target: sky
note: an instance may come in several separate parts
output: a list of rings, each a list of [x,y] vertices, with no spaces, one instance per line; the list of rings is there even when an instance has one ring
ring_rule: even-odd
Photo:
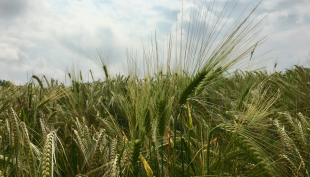
[[[87,76],[88,71],[92,70],[96,78],[102,77],[102,72],[94,60],[98,57],[98,52],[108,59],[107,65],[115,73],[126,73],[126,49],[141,53],[143,45],[155,35],[157,40],[164,43],[169,33],[175,31],[175,27],[183,20],[184,24],[189,21],[190,11],[194,9],[200,9],[201,5],[200,1],[188,0],[158,0],[154,1],[140,0],[46,0],[0,0],[0,79],[10,81],[16,84],[22,84],[28,81],[32,75],[44,76],[64,81],[66,71],[74,66],[78,68]],[[308,66],[306,62],[310,61],[310,12],[310,0],[263,0],[253,15],[259,18],[267,17],[260,26],[262,36],[267,36],[267,41],[253,54],[258,56],[262,53],[269,52],[267,57],[263,55],[262,59],[268,59],[267,68],[272,68],[277,61],[277,70],[283,70],[287,68],[291,68],[296,64]],[[236,20],[241,11],[247,7],[248,12],[256,6],[258,0],[239,0],[233,15],[229,17],[229,21]],[[226,0],[217,0],[218,8],[214,11],[219,11],[225,5]],[[228,0],[227,9],[233,8],[237,0]],[[206,5],[211,0],[206,0]]]

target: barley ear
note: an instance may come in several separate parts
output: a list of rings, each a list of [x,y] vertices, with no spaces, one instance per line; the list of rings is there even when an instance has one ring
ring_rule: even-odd
[[[295,165],[287,155],[283,154],[281,154],[280,157],[282,159],[286,162],[287,162],[288,165],[285,165],[289,168],[290,168],[294,175],[294,176],[298,176],[296,172],[298,171],[296,166]]]
[[[191,83],[187,86],[181,94],[180,98],[179,99],[179,104],[182,105],[186,102],[186,100],[189,96],[198,86],[203,80],[208,73],[207,71],[203,71],[199,73],[198,73],[194,78]]]
[[[36,107],[37,109],[41,107],[51,100],[51,98],[47,98],[47,99],[41,101]]]

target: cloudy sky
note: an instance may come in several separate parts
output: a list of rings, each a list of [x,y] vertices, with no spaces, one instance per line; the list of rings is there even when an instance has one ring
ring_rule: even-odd
[[[85,73],[91,69],[97,77],[101,77],[98,67],[93,61],[97,56],[97,49],[109,56],[109,66],[114,69],[114,73],[123,72],[126,64],[126,48],[140,51],[143,41],[147,41],[156,32],[157,40],[164,41],[169,33],[175,29],[172,28],[181,21],[182,0],[158,0],[154,1],[140,0],[49,0],[0,0],[0,79],[9,80],[17,84],[25,83],[33,74],[63,80],[67,68],[75,64]],[[269,56],[270,60],[266,65],[270,67],[277,61],[279,70],[292,67],[295,63],[305,65],[310,58],[310,12],[310,0],[264,0],[254,14],[260,17],[270,14],[261,26],[262,35],[268,35],[268,40],[261,46],[260,51],[268,51],[274,49]],[[258,0],[239,0],[235,15],[231,15],[232,19],[236,18],[239,12],[247,6],[250,10],[257,4]],[[193,0],[183,0],[184,22],[190,10],[201,5]],[[237,0],[229,0],[227,8],[231,9]],[[217,0],[219,7],[223,6],[225,0]]]

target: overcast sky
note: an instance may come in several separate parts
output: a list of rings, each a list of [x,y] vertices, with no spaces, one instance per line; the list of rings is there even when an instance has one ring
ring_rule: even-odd
[[[74,63],[85,73],[91,68],[96,76],[100,76],[98,66],[92,61],[98,56],[96,50],[103,51],[109,54],[109,66],[114,69],[114,73],[123,72],[126,61],[126,47],[133,49],[141,49],[142,41],[147,41],[151,35],[155,34],[156,29],[157,40],[165,40],[167,35],[181,18],[182,0],[158,0],[154,1],[132,0],[128,1],[122,0],[0,0],[0,79],[9,80],[17,84],[25,83],[32,74],[63,80],[66,68]],[[264,0],[254,14],[262,17],[268,13],[268,17],[261,26],[263,35],[268,35],[268,39],[259,51],[267,51],[273,49],[270,61],[266,64],[270,67],[278,60],[278,70],[290,68],[295,64],[305,64],[310,58],[310,0]],[[191,8],[199,5],[192,0],[183,0],[184,21]],[[250,10],[259,2],[254,0],[239,0],[237,12],[249,5]],[[232,8],[236,0],[229,0],[228,8]],[[220,6],[224,0],[218,0]]]

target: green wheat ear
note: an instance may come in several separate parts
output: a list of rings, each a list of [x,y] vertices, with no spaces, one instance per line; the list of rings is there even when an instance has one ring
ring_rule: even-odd
[[[16,113],[12,107],[11,110],[12,114],[10,114],[9,118],[11,123],[12,133],[13,131],[12,136],[13,136],[12,139],[12,144],[14,147],[15,143],[18,143],[19,133],[18,118],[16,114]]]
[[[131,162],[133,168],[135,168],[137,166],[137,162],[139,158],[141,147],[141,141],[138,139],[132,142],[131,158],[130,162]]]
[[[144,122],[144,127],[146,134],[146,135],[150,140],[151,138],[152,128],[151,123],[152,119],[151,114],[149,108],[147,108],[145,117]]]
[[[106,78],[110,77],[109,76],[108,71],[106,65],[104,65],[103,68]]]
[[[166,106],[167,103],[165,99],[163,99],[159,102],[158,107],[158,114],[159,116],[157,122],[157,129],[158,135],[162,137],[163,136],[164,136],[166,125],[167,120],[166,122],[167,113]]]
[[[98,159],[99,161],[100,151],[100,146],[104,139],[105,130],[101,130],[101,131],[98,138],[94,151],[94,153],[92,157],[90,169],[91,170],[95,169],[97,165]]]
[[[53,177],[53,170],[54,172],[53,165],[53,157],[55,149],[55,145],[54,140],[55,134],[56,133],[52,132],[48,134],[46,140],[43,151],[41,162],[42,163],[41,168],[42,176],[45,177]]]
[[[48,80],[44,74],[43,77],[45,80],[48,86],[48,88],[50,88],[50,84]]]
[[[35,163],[34,155],[32,151],[31,142],[29,138],[29,137],[26,125],[24,122],[21,122],[20,124],[24,135],[24,146],[25,146],[27,151],[29,155],[28,156],[29,160],[29,164],[32,172],[35,172],[36,168],[35,170],[35,165],[34,161]]]
[[[33,75],[32,78],[36,79],[39,84],[42,90],[44,88],[43,85],[42,81],[35,75]]]
[[[41,124],[41,129],[43,137],[44,139],[46,137],[47,133],[46,129],[45,124],[42,118],[39,118],[40,126]]]
[[[13,108],[11,106],[11,112],[13,112],[9,115],[10,123],[11,121],[12,133],[12,146],[16,145],[18,147],[15,149],[18,149],[19,145],[19,136],[20,138],[19,131],[20,133],[19,128],[19,120],[17,115]],[[17,177],[19,175],[20,175],[19,163],[17,163],[15,168],[16,168]],[[15,159],[18,159],[18,150],[16,150],[16,154],[17,158]]]
[[[118,139],[116,136],[112,141],[111,146],[110,144],[111,153],[110,157],[111,161],[113,161],[112,165],[111,176],[117,176],[117,175],[119,171],[119,167],[118,163],[119,159],[118,148]]]
[[[188,117],[186,125],[189,129],[192,129],[193,127],[192,119],[190,105],[189,107],[189,103],[187,100],[187,107]]]

